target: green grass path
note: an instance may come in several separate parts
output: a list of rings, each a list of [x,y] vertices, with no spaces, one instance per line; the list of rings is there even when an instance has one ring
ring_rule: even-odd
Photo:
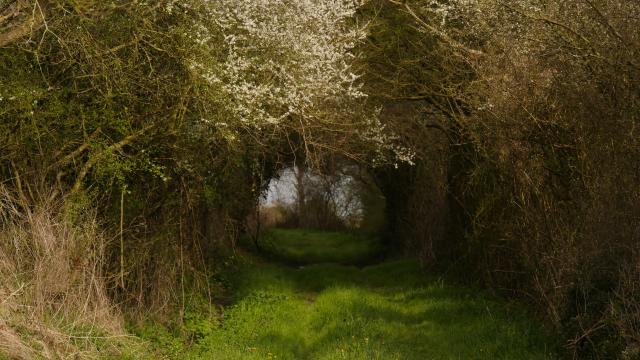
[[[218,359],[503,359],[551,359],[545,346],[547,340],[531,320],[517,311],[470,291],[448,286],[434,279],[426,279],[414,261],[396,261],[362,269],[337,265],[316,265],[298,269],[269,264],[260,264],[243,270],[236,279],[237,301],[225,311],[222,322],[192,347],[186,358]]]
[[[241,267],[227,279],[234,299],[218,320],[204,318],[196,311],[187,311],[184,325],[192,332],[189,345],[171,338],[158,346],[174,350],[166,358],[193,359],[292,359],[298,360],[335,359],[417,359],[552,359],[550,345],[552,341],[537,323],[523,313],[519,307],[498,300],[474,290],[449,285],[440,279],[426,275],[414,260],[390,261],[363,268],[328,263],[296,267],[255,259]],[[318,255],[309,244],[297,244],[298,250],[285,252],[290,255],[305,248],[304,253]],[[322,239],[312,235],[308,241],[321,245]],[[286,238],[278,246],[291,246]]]
[[[356,264],[371,261],[383,251],[383,246],[378,239],[360,234],[350,233],[318,231],[302,229],[270,229],[262,236],[261,243],[263,250],[273,258],[289,263],[303,264],[322,263]]]

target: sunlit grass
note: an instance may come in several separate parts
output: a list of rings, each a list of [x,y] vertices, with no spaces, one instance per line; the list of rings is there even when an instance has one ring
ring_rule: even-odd
[[[275,228],[266,231],[261,240],[261,245],[264,251],[281,260],[300,264],[317,263],[335,263],[350,264],[364,262],[379,254],[382,250],[382,245],[379,239],[355,233],[329,232],[303,229],[281,229]]]
[[[315,265],[299,269],[293,269],[271,264],[264,264],[246,268],[236,277],[237,302],[225,311],[221,324],[194,346],[184,357],[208,359],[476,359],[551,359],[550,340],[536,323],[519,311],[475,292],[450,286],[436,279],[426,277],[413,261],[396,261],[362,269],[337,265]]]
[[[501,301],[479,291],[450,285],[440,278],[428,275],[412,260],[391,261],[363,268],[327,263],[292,267],[257,260],[243,265],[226,279],[234,298],[233,305],[227,307],[218,319],[207,318],[202,312],[187,309],[184,327],[173,334],[155,327],[139,329],[139,335],[157,345],[162,357],[186,359],[360,359],[364,360],[379,359],[553,359],[554,341],[543,328],[518,306]],[[321,259],[362,259],[373,246],[360,244],[363,240],[350,235],[292,230],[275,230],[269,234],[277,244],[277,252],[291,256],[288,260],[303,263]]]

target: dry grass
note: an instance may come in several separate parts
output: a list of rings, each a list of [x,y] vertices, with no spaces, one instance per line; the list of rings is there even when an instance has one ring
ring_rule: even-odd
[[[103,272],[105,242],[99,231],[93,213],[87,211],[71,216],[62,205],[43,202],[36,205],[29,205],[0,186],[0,280],[0,353],[14,359],[98,357],[98,347],[103,352],[110,347],[111,340],[124,335],[121,318],[106,293],[106,278]]]

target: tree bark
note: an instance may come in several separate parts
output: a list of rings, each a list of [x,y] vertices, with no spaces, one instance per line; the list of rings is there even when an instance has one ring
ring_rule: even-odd
[[[296,182],[295,186],[296,192],[298,223],[298,227],[304,227],[306,223],[306,216],[305,211],[306,203],[306,199],[305,195],[306,191],[304,182],[305,172],[305,166],[302,164],[296,164],[294,170],[295,172]]]

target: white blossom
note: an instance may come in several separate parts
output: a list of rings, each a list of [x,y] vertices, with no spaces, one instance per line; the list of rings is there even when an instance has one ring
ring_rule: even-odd
[[[219,134],[224,134],[227,139],[238,139],[239,129],[278,136],[291,131],[302,132],[305,140],[315,141],[306,129],[313,128],[315,135],[323,131],[335,134],[347,134],[348,141],[359,141],[368,144],[378,153],[396,153],[396,158],[409,159],[410,153],[392,145],[396,139],[386,131],[377,117],[379,112],[366,105],[367,97],[363,91],[359,75],[353,67],[358,58],[355,48],[367,37],[368,24],[360,24],[355,14],[366,0],[201,0],[197,20],[185,36],[191,38],[201,49],[190,61],[189,67],[195,76],[212,89],[217,106],[224,109],[226,126],[221,127],[209,122]],[[176,12],[179,6],[174,4],[172,10]]]
[[[359,77],[352,71],[353,47],[366,36],[366,27],[355,23],[353,16],[361,4],[360,0],[311,0],[289,1],[255,0],[212,0],[207,3],[210,18],[214,25],[214,31],[221,32],[225,54],[218,64],[202,64],[195,58],[192,68],[211,84],[220,87],[228,99],[231,112],[243,122],[257,125],[266,124],[277,125],[293,115],[310,122],[324,113],[323,106],[328,102],[343,102],[348,99],[357,99],[365,96],[357,82]]]

